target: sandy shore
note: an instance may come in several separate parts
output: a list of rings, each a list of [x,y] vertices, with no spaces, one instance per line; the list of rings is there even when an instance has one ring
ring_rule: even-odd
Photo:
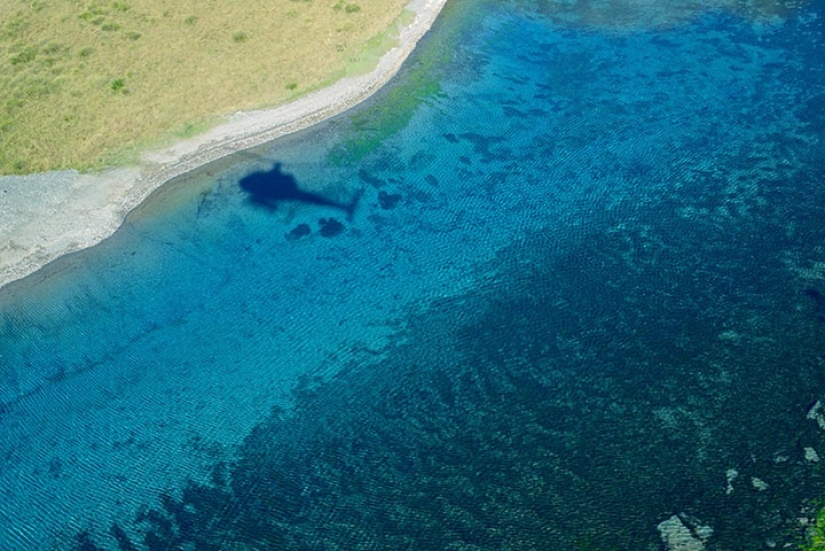
[[[233,153],[308,127],[343,112],[371,96],[396,74],[419,40],[429,30],[447,0],[412,0],[406,7],[416,14],[414,21],[401,31],[398,45],[381,58],[375,70],[366,75],[345,78],[326,88],[307,95],[293,102],[274,109],[234,113],[226,122],[201,135],[162,150],[146,152],[137,166],[114,169],[98,174],[80,174],[75,171],[63,171],[20,176],[0,176],[0,287],[31,274],[62,255],[93,246],[113,234],[123,222],[127,214],[147,198],[150,193],[166,182],[197,167]]]

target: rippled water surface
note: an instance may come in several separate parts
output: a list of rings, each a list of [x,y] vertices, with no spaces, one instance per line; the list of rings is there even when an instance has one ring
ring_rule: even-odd
[[[434,549],[660,549],[669,529],[679,526],[706,549],[751,550],[799,543],[813,500],[825,496],[825,412],[815,405],[825,397],[825,7],[820,1],[780,10],[706,10],[687,2],[646,13],[643,3],[618,18],[591,3],[485,3],[455,0],[396,80],[367,105],[314,129],[197,170],[159,190],[112,239],[0,291],[0,549],[51,550]]]

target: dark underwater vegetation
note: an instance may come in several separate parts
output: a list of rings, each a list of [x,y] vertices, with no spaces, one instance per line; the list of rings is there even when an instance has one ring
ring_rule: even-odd
[[[802,445],[823,446],[822,430],[804,419],[810,397],[819,396],[825,382],[822,323],[814,316],[814,306],[776,277],[783,267],[767,262],[758,270],[740,260],[789,243],[785,238],[749,239],[752,226],[697,227],[691,220],[660,223],[669,206],[637,207],[627,205],[567,246],[557,232],[534,232],[498,253],[488,279],[467,295],[435,302],[411,314],[382,359],[355,361],[330,381],[305,380],[297,389],[294,410],[276,409],[246,437],[233,464],[215,464],[212,484],[190,484],[176,497],[168,496],[136,517],[146,549],[227,549],[231,542],[263,549],[658,549],[654,521],[676,512],[712,525],[714,549],[760,549],[766,540],[782,544],[799,538],[799,503],[825,491],[821,468],[802,460]],[[726,493],[725,472],[734,465],[739,469],[734,491]],[[751,476],[769,481],[767,491],[754,488]],[[646,230],[616,228],[619,219]],[[714,266],[707,261],[723,258],[729,262]]]
[[[737,234],[718,239],[733,228],[697,228],[686,222],[660,227],[660,209],[627,207],[615,215],[655,229],[643,237],[637,230],[615,231],[615,219],[593,228],[572,247],[561,246],[559,236],[537,231],[502,251],[495,260],[496,272],[469,295],[437,302],[411,316],[381,361],[355,362],[329,382],[306,381],[298,388],[293,411],[276,410],[246,437],[233,464],[216,464],[212,484],[189,484],[178,497],[163,496],[161,506],[142,512],[134,521],[146,530],[143,542],[148,549],[226,549],[230,542],[266,549],[655,549],[657,538],[650,521],[677,512],[713,525],[716,549],[759,549],[766,540],[791,541],[799,535],[798,506],[807,497],[825,492],[821,470],[802,460],[801,446],[824,443],[818,426],[803,421],[810,396],[817,396],[825,383],[821,322],[814,319],[811,306],[771,277],[781,266],[766,266],[756,274],[735,262],[775,243],[738,244]],[[700,274],[679,256],[701,261],[710,255],[732,259],[730,266],[705,267]],[[725,471],[735,465],[743,482],[725,493]],[[769,490],[759,491],[748,482],[753,475],[770,482]],[[656,250],[629,257],[629,242]],[[749,334],[727,335],[739,322],[747,324]],[[783,309],[773,299],[802,307]],[[708,251],[706,241],[723,242]]]
[[[661,6],[646,18],[608,18],[591,3],[454,1],[390,87],[356,110],[314,129],[206,167],[169,185],[133,214],[116,238],[1,296],[0,339],[0,547],[74,551],[419,550],[742,551],[798,548],[825,494],[825,182],[824,4],[812,1],[790,9],[700,9],[690,1]],[[685,548],[666,540],[667,522],[685,528]]]

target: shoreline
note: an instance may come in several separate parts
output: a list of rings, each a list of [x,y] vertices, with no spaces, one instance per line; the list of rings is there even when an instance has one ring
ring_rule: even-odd
[[[370,73],[341,79],[329,86],[310,93],[291,102],[271,109],[239,112],[227,116],[225,122],[199,135],[158,150],[143,152],[139,165],[109,169],[97,174],[81,174],[76,171],[61,171],[18,176],[0,176],[0,290],[36,272],[58,258],[94,246],[114,234],[132,210],[145,201],[151,193],[169,181],[204,165],[232,154],[308,128],[348,110],[372,96],[396,75],[419,41],[432,26],[447,0],[411,0],[404,8],[415,13],[414,21],[400,31],[397,45],[381,57],[377,65]]]

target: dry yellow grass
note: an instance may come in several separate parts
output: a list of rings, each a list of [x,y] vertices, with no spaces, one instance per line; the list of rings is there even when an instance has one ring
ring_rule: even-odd
[[[404,11],[405,0],[247,0],[234,2],[203,0],[0,0],[0,174],[23,173],[65,168],[89,169],[127,160],[128,152],[173,136],[189,135],[205,127],[217,116],[238,110],[275,105],[344,76],[348,70],[363,70],[379,50],[386,49]]]

